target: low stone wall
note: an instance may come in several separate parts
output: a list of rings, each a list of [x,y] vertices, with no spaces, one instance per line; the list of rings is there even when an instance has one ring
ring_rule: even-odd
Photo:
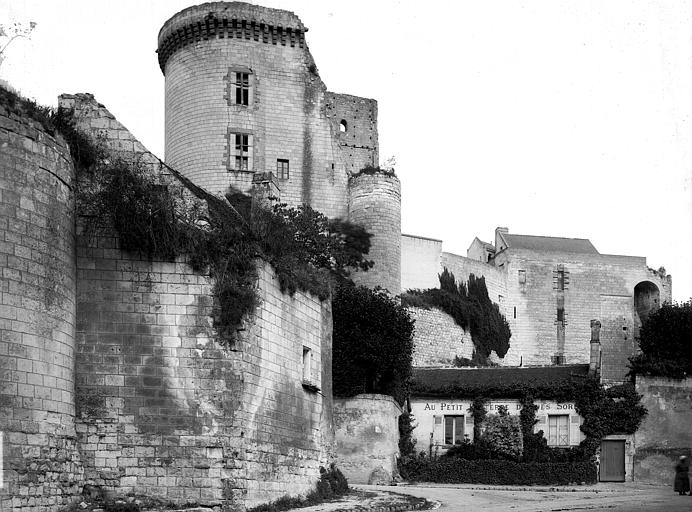
[[[642,395],[642,404],[648,409],[648,414],[635,435],[636,451],[634,458],[634,480],[642,482],[671,485],[674,477],[674,466],[680,455],[692,456],[692,379],[675,380],[661,377],[648,377],[636,376],[636,391]]]
[[[350,483],[363,484],[390,484],[398,475],[397,464],[399,435],[398,418],[402,413],[402,409],[391,396],[375,394],[361,394],[351,398],[334,398],[334,418],[336,446],[336,463]]]

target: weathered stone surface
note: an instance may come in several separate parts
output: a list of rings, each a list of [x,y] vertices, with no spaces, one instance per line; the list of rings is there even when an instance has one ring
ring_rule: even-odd
[[[634,478],[638,481],[660,484],[671,485],[674,477],[673,468],[680,455],[692,456],[692,429],[692,379],[674,380],[661,377],[636,376],[636,391],[642,395],[642,404],[647,408],[648,413],[635,436],[636,451],[634,463]]]
[[[399,453],[398,444],[399,438],[398,419],[402,412],[401,408],[392,397],[386,395],[370,394],[361,394],[351,398],[335,398],[334,403],[334,421],[336,436],[336,463],[350,483],[378,483],[389,485],[398,471],[396,461]]]
[[[42,126],[24,116],[9,112],[0,105],[0,267],[2,271],[0,302],[0,434],[4,440],[4,485],[0,490],[0,510],[55,510],[64,505],[81,489],[82,469],[75,438],[74,363],[75,290],[74,169],[65,142],[47,133]]]

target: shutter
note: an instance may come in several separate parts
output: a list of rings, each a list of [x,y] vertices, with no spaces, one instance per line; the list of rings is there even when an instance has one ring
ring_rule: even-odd
[[[228,105],[234,105],[236,102],[236,78],[237,74],[233,71],[230,68],[227,76],[228,86],[227,90],[228,98]]]
[[[433,416],[433,444],[439,445],[444,444],[444,435],[443,426],[444,428],[443,420],[443,416],[435,415],[437,416]]]
[[[254,145],[253,136],[252,134],[248,134],[248,166],[247,170],[251,172],[254,172],[253,160],[254,152]]]

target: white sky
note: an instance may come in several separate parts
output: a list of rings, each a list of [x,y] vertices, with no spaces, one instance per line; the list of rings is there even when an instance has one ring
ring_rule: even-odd
[[[474,236],[492,242],[495,226],[507,226],[511,233],[589,238],[601,253],[646,256],[650,268],[665,267],[673,276],[673,298],[679,301],[692,297],[692,28],[692,1],[487,0],[413,1],[377,0],[265,0],[256,3],[295,11],[309,29],[307,40],[323,79],[330,90],[378,99],[381,160],[395,154],[402,187],[402,231],[444,240],[444,250],[464,255]],[[16,39],[7,50],[0,77],[38,102],[55,106],[59,93],[91,92],[151,150],[163,158],[164,88],[155,53],[157,33],[164,21],[193,2],[189,0],[0,0],[0,24],[37,21],[31,40]]]

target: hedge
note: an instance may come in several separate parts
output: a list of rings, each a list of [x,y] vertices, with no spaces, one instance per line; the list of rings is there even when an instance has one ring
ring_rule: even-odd
[[[467,460],[454,457],[450,458],[446,457],[434,458],[421,457],[409,460],[400,465],[400,472],[403,478],[410,481],[420,481],[438,483],[468,483],[498,485],[562,485],[588,483],[596,483],[596,465],[591,461],[584,461],[569,463],[522,463],[504,460]]]

